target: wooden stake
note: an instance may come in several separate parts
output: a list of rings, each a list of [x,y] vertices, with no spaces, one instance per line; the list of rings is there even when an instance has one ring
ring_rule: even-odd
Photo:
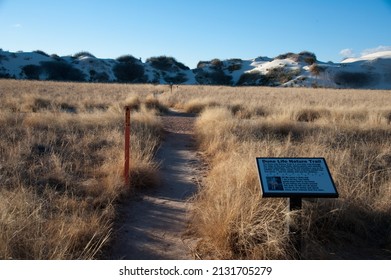
[[[125,186],[129,186],[129,176],[130,156],[130,108],[131,107],[127,106],[125,108],[125,157],[124,172]]]

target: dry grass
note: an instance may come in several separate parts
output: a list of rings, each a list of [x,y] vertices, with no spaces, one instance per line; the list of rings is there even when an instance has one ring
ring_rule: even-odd
[[[102,252],[111,239],[118,202],[129,195],[134,187],[148,187],[157,181],[157,166],[152,158],[159,143],[161,127],[159,119],[154,111],[141,106],[146,98],[147,93],[157,89],[149,86],[100,85],[69,83],[35,82],[0,80],[0,259],[90,259],[102,257]],[[123,185],[123,106],[132,102],[134,111],[131,116],[131,187]]]
[[[192,228],[201,239],[197,254],[203,258],[222,259],[293,259],[292,247],[286,236],[286,221],[299,213],[287,214],[286,199],[261,199],[255,157],[325,157],[338,188],[341,198],[303,200],[303,257],[310,259],[389,259],[391,248],[391,161],[390,91],[380,91],[242,87],[179,86],[172,95],[168,86],[64,83],[14,81],[0,80],[0,259],[82,259],[99,258],[104,248],[110,241],[113,222],[116,216],[117,202],[129,195],[129,188],[122,183],[123,149],[123,105],[132,106],[131,189],[153,185],[158,181],[153,155],[157,146],[161,127],[157,115],[165,106],[200,113],[196,127],[199,147],[204,153],[210,169],[195,202],[195,210]]]
[[[389,91],[334,90],[328,89],[237,88],[223,87],[181,87],[176,95],[162,94],[161,100],[187,110],[195,104],[219,103],[219,107],[204,106],[196,125],[197,135],[200,148],[205,154],[210,168],[202,189],[197,197],[193,228],[202,241],[199,245],[199,255],[205,258],[230,259],[289,259],[294,257],[291,245],[286,237],[286,221],[293,217],[286,212],[287,203],[285,199],[261,199],[255,157],[325,157],[341,197],[337,199],[304,200],[303,213],[303,257],[310,259],[386,259],[391,257],[391,141],[390,111],[391,96]]]

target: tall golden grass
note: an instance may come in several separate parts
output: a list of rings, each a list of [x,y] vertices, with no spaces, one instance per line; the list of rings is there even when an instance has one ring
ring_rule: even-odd
[[[159,143],[161,124],[155,110],[148,109],[145,104],[148,94],[152,94],[159,90],[159,86],[139,86],[42,82],[0,80],[0,259],[91,259],[103,257],[106,246],[110,243],[113,235],[113,224],[117,215],[118,203],[137,187],[148,187],[158,181],[157,166],[153,157]],[[131,114],[131,186],[124,186],[123,177],[123,135],[124,121],[123,106],[131,104],[135,99],[137,104]]]
[[[198,144],[210,168],[196,199],[191,229],[201,238],[197,254],[203,258],[220,259],[291,259],[295,255],[286,233],[286,220],[296,215],[287,213],[286,199],[262,199],[255,162],[255,157],[325,157],[337,186],[340,195],[339,199],[320,199],[304,200],[302,211],[303,257],[308,259],[389,258],[391,249],[391,104],[390,91],[242,87],[178,86],[170,93],[169,86],[63,83],[0,80],[0,259],[85,259],[100,258],[111,239],[118,203],[137,187],[148,187],[158,182],[157,165],[152,158],[159,143],[161,127],[158,114],[168,107],[199,113],[196,130]],[[126,104],[132,107],[131,168],[131,188],[123,185],[123,108]]]
[[[262,199],[255,161],[255,157],[325,157],[337,186],[340,195],[339,199],[305,199],[301,212],[303,237],[302,257],[309,259],[382,259],[391,257],[391,128],[390,123],[391,91],[312,89],[204,87],[179,87],[177,94],[164,94],[160,96],[162,102],[185,110],[201,112],[196,125],[196,134],[200,149],[204,152],[210,168],[202,188],[195,200],[196,209],[194,214],[193,229],[202,240],[199,246],[199,255],[204,258],[223,259],[290,259],[296,257],[286,233],[286,220],[299,213],[288,214],[286,199],[270,198]]]

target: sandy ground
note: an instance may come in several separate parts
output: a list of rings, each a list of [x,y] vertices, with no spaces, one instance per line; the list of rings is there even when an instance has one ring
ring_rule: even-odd
[[[121,226],[116,233],[117,238],[113,245],[111,259],[135,259],[139,260],[160,259],[194,259],[193,252],[196,241],[186,234],[192,206],[191,198],[197,190],[197,182],[200,172],[200,158],[194,148],[193,129],[195,117],[191,115],[175,112],[171,112],[162,118],[165,130],[165,139],[158,151],[157,158],[161,163],[161,186],[138,194],[128,204],[123,207]]]

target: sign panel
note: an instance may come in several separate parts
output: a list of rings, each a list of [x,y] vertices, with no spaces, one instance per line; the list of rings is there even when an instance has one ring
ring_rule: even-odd
[[[338,193],[324,158],[256,158],[262,190],[263,197],[338,197]]]

